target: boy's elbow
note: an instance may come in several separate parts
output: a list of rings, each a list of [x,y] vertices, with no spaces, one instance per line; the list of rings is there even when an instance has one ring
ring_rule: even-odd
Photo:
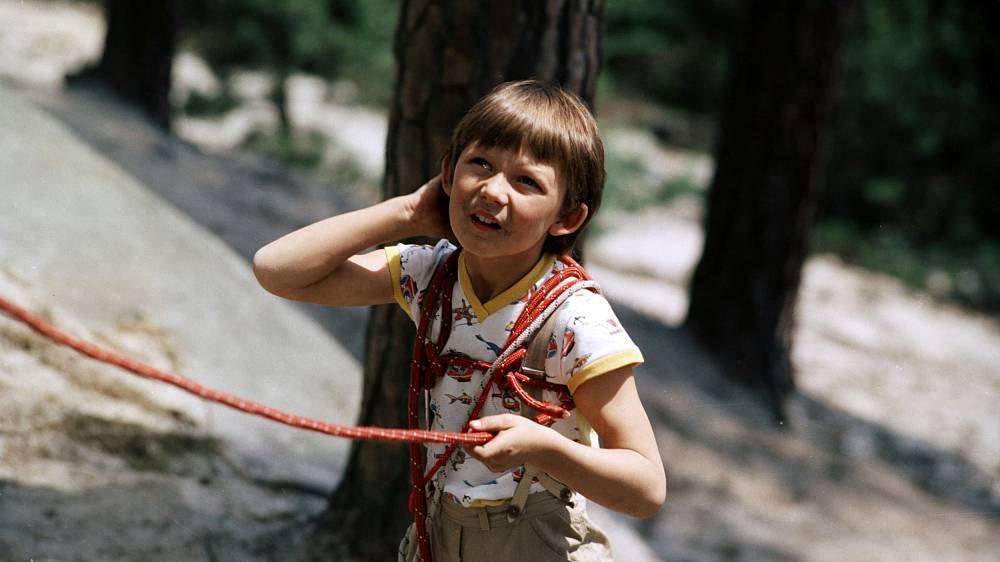
[[[665,477],[661,476],[656,484],[650,487],[642,502],[638,502],[632,515],[638,518],[649,518],[655,516],[663,506],[666,500],[666,484]]]
[[[275,283],[273,274],[274,268],[267,251],[267,247],[263,247],[255,253],[252,262],[252,271],[260,286],[270,293],[280,296],[280,289]]]
[[[650,518],[656,515],[662,507],[665,502],[665,490],[662,493],[645,498],[641,502],[637,502],[631,506],[628,514],[634,517],[644,519]]]

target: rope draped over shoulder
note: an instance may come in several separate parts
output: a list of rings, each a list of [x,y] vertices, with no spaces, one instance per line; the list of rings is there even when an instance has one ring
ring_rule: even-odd
[[[564,266],[547,280],[531,296],[513,326],[507,340],[493,363],[475,360],[459,354],[441,354],[451,333],[453,288],[457,278],[457,266],[459,251],[455,251],[438,267],[427,289],[420,298],[421,315],[414,343],[408,401],[408,422],[411,430],[419,429],[419,405],[421,395],[432,388],[438,378],[451,369],[485,371],[479,390],[478,397],[461,434],[471,436],[469,422],[478,418],[494,385],[506,387],[532,408],[539,412],[534,421],[547,426],[566,416],[575,407],[564,385],[558,385],[526,375],[519,370],[527,350],[526,346],[545,321],[577,290],[588,289],[597,292],[597,285],[576,262],[567,256],[558,257]],[[415,529],[420,559],[424,562],[432,562],[429,537],[426,526],[427,510],[427,486],[456,450],[459,442],[452,442],[431,468],[424,473],[424,459],[418,443],[412,441],[410,448],[411,490],[408,507],[415,517]],[[565,396],[559,406],[535,399],[524,390],[524,385],[556,391]],[[429,332],[436,312],[440,313],[437,337],[432,339]]]

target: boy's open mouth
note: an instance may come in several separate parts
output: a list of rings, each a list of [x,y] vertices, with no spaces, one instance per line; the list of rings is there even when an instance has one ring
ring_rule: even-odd
[[[494,219],[490,217],[476,213],[471,215],[472,221],[474,225],[481,229],[488,230],[500,230],[501,228],[500,224]]]

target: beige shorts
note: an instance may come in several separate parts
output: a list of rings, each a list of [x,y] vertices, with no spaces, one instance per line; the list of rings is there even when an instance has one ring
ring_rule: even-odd
[[[507,506],[468,508],[449,500],[442,500],[435,516],[430,518],[428,522],[433,562],[545,562],[549,561],[602,562],[613,561],[610,545],[605,534],[592,523],[585,513],[585,501],[576,501],[574,507],[569,507],[549,493],[536,493],[529,496],[522,517],[513,523],[508,521]],[[399,562],[416,562],[418,558],[413,524],[400,544]]]

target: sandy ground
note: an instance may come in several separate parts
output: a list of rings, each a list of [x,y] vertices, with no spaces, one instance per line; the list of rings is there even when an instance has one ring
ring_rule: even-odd
[[[1000,328],[995,320],[941,303],[885,277],[850,268],[830,256],[814,256],[804,270],[793,353],[800,393],[793,402],[790,428],[780,428],[730,384],[678,326],[686,307],[686,283],[701,246],[700,209],[692,200],[626,217],[606,215],[604,234],[590,245],[590,266],[648,360],[637,372],[642,396],[655,425],[668,476],[670,499],[657,518],[635,522],[598,513],[608,525],[628,526],[644,537],[621,560],[981,561],[1000,559]],[[245,470],[247,460],[204,431],[204,420],[150,398],[150,392],[120,382],[117,373],[53,348],[4,319],[0,323],[0,560],[242,560],[274,556],[274,540],[301,526],[304,515],[322,509],[323,490],[293,482],[275,483]],[[72,5],[0,2],[0,45],[21,45],[20,56],[0,73],[32,85],[31,97],[149,188],[219,236],[244,256],[278,229],[359,203],[338,189],[244,157],[211,155],[142,127],[129,112],[90,92],[59,93],[55,85],[17,75],[39,58],[70,66],[78,59],[63,53],[55,21],[72,21],[80,45],[96,35],[75,29],[100,24],[92,11]],[[185,352],[155,318],[137,318],[97,331],[74,310],[53,305],[46,288],[32,284],[30,272],[0,271],[0,289],[82,334],[112,342],[167,367]],[[706,160],[657,147],[640,133],[627,133],[608,145],[649,161],[651,173],[705,174]],[[308,311],[357,358],[361,343],[355,328],[360,317]],[[30,42],[10,29],[29,29],[48,40]],[[377,135],[370,120],[353,125]],[[33,76],[58,76],[59,72],[37,71]]]

